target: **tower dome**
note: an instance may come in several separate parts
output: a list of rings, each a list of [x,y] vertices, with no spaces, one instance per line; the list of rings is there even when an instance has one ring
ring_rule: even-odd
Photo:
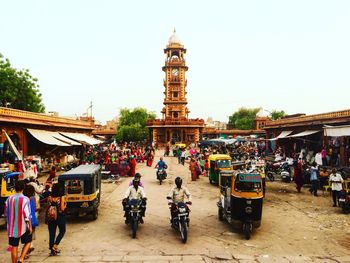
[[[174,44],[180,44],[181,46],[181,42],[180,40],[176,34],[176,30],[175,27],[172,35],[171,35],[168,41],[168,43],[169,45]]]

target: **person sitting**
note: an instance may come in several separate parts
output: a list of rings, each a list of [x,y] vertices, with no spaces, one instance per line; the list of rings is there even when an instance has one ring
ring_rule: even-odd
[[[181,202],[184,203],[186,195],[187,199],[189,200],[185,203],[191,205],[192,203],[191,199],[191,195],[187,187],[182,186],[182,178],[180,177],[176,177],[175,181],[175,185],[170,191],[167,197],[168,200],[171,200],[171,206],[170,210],[171,214],[171,224],[173,221],[173,219],[176,215],[177,207],[176,209],[177,204]]]
[[[163,157],[160,157],[160,159],[156,165],[155,167],[157,170],[157,174],[158,176],[158,171],[167,169],[167,164],[163,161]],[[167,177],[166,171],[165,173],[165,177]]]
[[[128,188],[124,196],[124,198],[122,202],[123,208],[125,212],[124,217],[126,217],[125,223],[128,224],[130,220],[129,217],[129,206],[127,206],[129,200],[134,199],[142,200],[141,210],[141,214],[140,223],[143,224],[144,222],[142,217],[146,216],[145,215],[146,205],[146,200],[147,200],[143,187],[140,186],[140,180],[138,179],[134,179],[133,181],[133,185],[128,187]]]

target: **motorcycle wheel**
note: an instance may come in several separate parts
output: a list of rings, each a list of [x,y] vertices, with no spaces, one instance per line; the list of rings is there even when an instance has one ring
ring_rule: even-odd
[[[136,238],[136,235],[138,227],[138,220],[133,219],[131,224],[132,232],[132,238]]]
[[[182,242],[185,243],[187,242],[187,237],[188,231],[186,222],[182,221],[181,223],[180,221],[180,233]]]
[[[275,180],[274,175],[270,172],[266,175],[268,175],[268,177],[271,182]]]
[[[159,179],[159,184],[162,185],[162,179]]]
[[[252,224],[248,223],[244,223],[243,228],[244,235],[246,240],[249,240],[251,236],[251,234]]]

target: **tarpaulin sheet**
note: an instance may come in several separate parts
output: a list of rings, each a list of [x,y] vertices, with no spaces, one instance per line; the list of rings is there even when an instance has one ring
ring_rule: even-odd
[[[345,125],[343,126],[336,126],[328,127],[330,126],[324,127],[324,135],[326,136],[333,137],[350,136],[350,125]]]
[[[27,129],[30,134],[35,138],[40,141],[46,144],[52,145],[63,146],[71,146],[71,145],[66,143],[59,140],[54,137],[53,136],[54,133],[49,131],[32,129]]]
[[[281,134],[280,133],[277,137],[269,139],[271,141],[277,140],[279,139],[286,138],[287,136],[293,132],[294,131],[282,131]]]
[[[87,135],[86,134],[78,133],[60,132],[63,136],[68,137],[72,139],[80,142],[84,142],[91,145],[94,145],[102,143],[102,141],[98,140]]]
[[[320,132],[320,130],[308,130],[301,132],[287,137],[302,137],[306,136]]]

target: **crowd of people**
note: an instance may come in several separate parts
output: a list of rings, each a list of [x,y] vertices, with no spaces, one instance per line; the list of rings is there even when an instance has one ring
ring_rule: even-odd
[[[57,178],[57,166],[52,166],[44,184],[37,181],[39,171],[37,162],[33,161],[24,165],[31,170],[31,176],[16,181],[15,188],[16,194],[8,198],[6,202],[6,209],[9,243],[11,252],[12,262],[23,262],[34,249],[35,229],[39,226],[38,214],[40,207],[40,200],[47,202],[47,208],[45,214],[45,222],[48,226],[50,255],[54,256],[60,253],[59,245],[66,232],[66,222],[65,215],[66,201],[59,186],[56,182]],[[134,143],[125,143],[121,144],[113,143],[107,146],[101,145],[87,147],[78,164],[98,164],[104,167],[111,165],[118,165],[121,175],[134,177],[129,184],[122,203],[125,211],[126,223],[128,223],[128,199],[142,199],[142,218],[145,214],[147,199],[140,173],[136,173],[136,163],[145,163],[152,168],[156,149],[152,145],[148,146]],[[294,180],[297,191],[301,192],[302,187],[305,183],[305,172],[309,172],[309,178],[311,185],[309,192],[317,197],[317,190],[328,182],[331,188],[332,194],[333,206],[337,206],[344,179],[334,168],[330,171],[324,164],[328,164],[328,160],[323,151],[315,154],[303,150],[293,158],[285,155],[279,147],[273,157],[276,162],[289,161],[294,168]],[[196,180],[201,176],[208,176],[209,170],[209,163],[208,159],[211,154],[220,153],[232,155],[234,161],[257,162],[266,158],[262,146],[256,142],[238,143],[229,147],[221,145],[215,146],[198,147],[193,144],[186,149],[182,147],[177,147],[173,149],[180,165],[188,164],[192,182]],[[170,191],[169,196],[175,204],[186,197],[191,205],[191,195],[187,188],[182,185],[182,178],[176,177],[175,185]],[[166,169],[167,165],[161,157],[154,168],[161,169]],[[21,254],[17,258],[19,241],[24,244]],[[170,149],[166,147],[164,155],[169,155]],[[14,170],[22,171],[19,164]],[[173,219],[174,208],[170,210]]]

